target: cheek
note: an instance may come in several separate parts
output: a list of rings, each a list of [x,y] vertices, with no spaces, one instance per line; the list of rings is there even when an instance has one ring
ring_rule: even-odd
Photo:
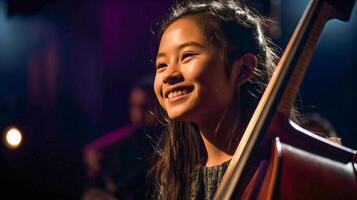
[[[226,77],[224,69],[224,65],[220,64],[212,63],[211,62],[202,74],[201,74],[199,82],[200,82],[202,88],[205,95],[205,96],[202,98],[207,99],[207,104],[211,106],[224,106],[230,102],[234,88],[231,83],[229,79]]]
[[[197,59],[193,60],[185,65],[182,69],[182,73],[184,74],[186,80],[187,79],[198,80],[202,79],[210,68],[210,64],[207,58],[202,57],[201,59]]]
[[[186,69],[185,67],[186,75],[189,77],[195,80],[202,82],[213,82],[217,83],[217,81],[222,81],[222,75],[224,71],[224,64],[218,59],[213,56],[208,55],[204,55],[201,59],[194,60]]]

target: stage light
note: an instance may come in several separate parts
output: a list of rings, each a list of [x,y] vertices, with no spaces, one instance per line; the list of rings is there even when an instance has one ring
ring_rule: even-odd
[[[22,141],[22,135],[19,129],[13,127],[13,128],[8,129],[8,130],[5,134],[5,139],[4,137],[5,144],[8,148],[12,149],[16,149],[21,145]]]

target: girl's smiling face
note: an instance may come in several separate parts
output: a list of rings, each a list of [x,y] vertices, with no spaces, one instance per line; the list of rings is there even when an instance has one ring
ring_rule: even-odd
[[[195,17],[189,16],[178,19],[174,22],[166,29],[161,38],[159,49],[156,60],[156,74],[154,84],[154,89],[160,105],[165,109],[169,118],[199,123],[204,118],[214,115],[221,115],[231,101],[233,95],[234,83],[225,73],[225,63],[222,52],[209,42],[203,32],[197,24]]]

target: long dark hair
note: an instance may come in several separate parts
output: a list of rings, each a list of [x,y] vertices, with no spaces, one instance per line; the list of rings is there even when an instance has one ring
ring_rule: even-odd
[[[273,47],[270,41],[264,34],[263,28],[264,20],[257,14],[241,3],[233,0],[225,0],[227,1],[193,2],[185,2],[174,5],[169,16],[162,23],[159,35],[159,39],[168,27],[177,20],[184,17],[192,17],[208,40],[218,49],[221,49],[226,63],[226,74],[228,78],[230,74],[232,62],[246,53],[251,53],[256,55],[258,62],[251,79],[242,85],[237,86],[237,102],[239,109],[239,123],[243,123],[248,121],[261,96],[261,91],[265,88],[268,81],[276,64],[277,57]],[[154,157],[154,163],[152,168],[149,173],[152,182],[154,186],[154,198],[159,199],[189,199],[191,191],[191,181],[197,167],[205,161],[207,157],[202,140],[196,125],[192,123],[173,120],[169,119],[166,112],[159,105],[159,115],[166,128],[158,142]],[[240,105],[238,101],[245,103]]]

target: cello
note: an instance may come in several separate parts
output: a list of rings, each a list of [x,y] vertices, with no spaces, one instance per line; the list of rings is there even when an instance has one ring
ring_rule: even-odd
[[[294,32],[252,117],[240,141],[214,197],[215,200],[241,199],[357,199],[357,152],[353,150],[331,142],[312,133],[289,120],[290,111],[320,35],[327,21],[334,18],[344,21],[349,20],[355,0],[312,0],[306,10]]]

